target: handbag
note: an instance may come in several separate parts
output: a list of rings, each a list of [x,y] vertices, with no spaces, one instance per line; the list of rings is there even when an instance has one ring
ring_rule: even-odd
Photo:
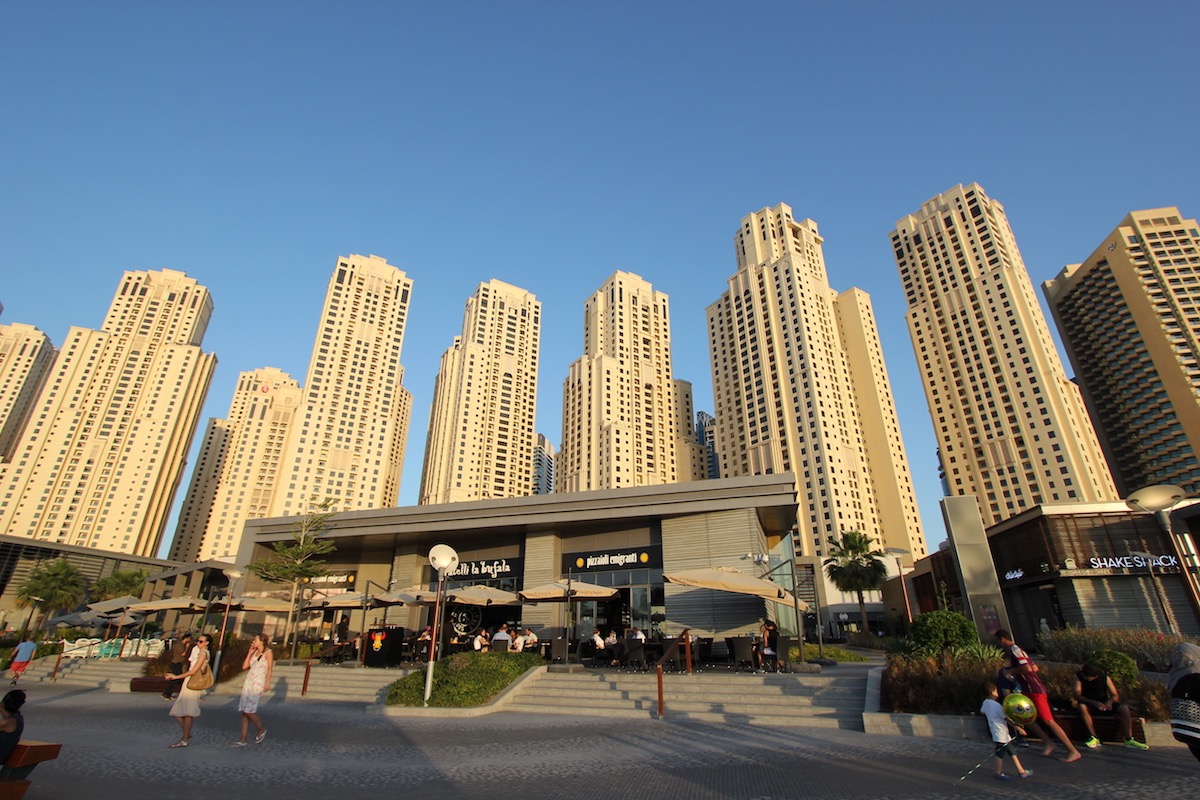
[[[211,688],[214,684],[214,677],[206,660],[198,672],[189,677],[187,683],[187,688],[194,690],[205,690]]]

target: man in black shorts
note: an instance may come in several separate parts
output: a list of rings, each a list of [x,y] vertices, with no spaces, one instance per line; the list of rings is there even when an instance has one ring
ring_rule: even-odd
[[[1089,737],[1084,743],[1087,748],[1096,748],[1102,745],[1096,734],[1092,718],[1095,714],[1114,714],[1120,719],[1122,734],[1126,747],[1139,750],[1149,750],[1148,745],[1136,740],[1132,733],[1132,716],[1129,706],[1119,700],[1119,694],[1111,678],[1092,663],[1086,663],[1076,675],[1074,694],[1078,707],[1078,713],[1089,733]]]

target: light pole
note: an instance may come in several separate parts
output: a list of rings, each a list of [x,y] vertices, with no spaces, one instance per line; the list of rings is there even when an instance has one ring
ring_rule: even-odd
[[[434,663],[437,656],[437,650],[440,639],[440,630],[446,573],[451,571],[458,565],[459,559],[457,552],[450,545],[439,544],[431,548],[429,555],[430,564],[437,571],[438,579],[438,587],[435,605],[432,636],[429,646],[429,653],[424,694],[424,706],[428,708],[428,702],[432,691]]]
[[[1166,484],[1146,487],[1133,492],[1125,501],[1128,507],[1154,515],[1166,535],[1172,550],[1182,569],[1185,587],[1192,605],[1193,612],[1200,619],[1200,590],[1197,586],[1200,577],[1193,569],[1192,562],[1196,557],[1194,547],[1183,548],[1173,529],[1171,515],[1172,510],[1182,501],[1189,498],[1188,493],[1180,487]]]
[[[1129,551],[1131,555],[1145,560],[1150,573],[1152,585],[1154,589],[1162,612],[1167,622],[1169,630],[1172,635],[1177,634],[1177,628],[1174,617],[1166,601],[1158,576],[1155,572],[1153,564],[1157,557],[1149,553],[1141,551]]]
[[[893,547],[885,548],[886,552],[891,553],[895,558],[898,576],[901,582],[902,593],[903,592],[907,623],[911,626],[912,620],[912,613],[905,579],[902,570],[901,555],[910,554],[911,551],[903,548]]]
[[[228,568],[222,570],[228,581],[226,590],[225,605],[218,643],[218,650],[213,662],[213,673],[217,675],[223,654],[227,627],[231,606],[234,601],[234,586],[245,574],[242,570],[235,568]]]

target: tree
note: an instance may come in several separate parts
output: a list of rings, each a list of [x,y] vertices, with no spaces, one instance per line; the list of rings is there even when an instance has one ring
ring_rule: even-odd
[[[85,597],[85,581],[81,573],[65,560],[60,558],[37,564],[17,590],[18,605],[23,608],[32,607],[40,611],[69,611],[78,607]]]
[[[857,531],[843,533],[841,542],[833,544],[829,557],[824,560],[826,575],[841,592],[856,592],[858,600],[862,632],[868,632],[868,625],[864,592],[880,590],[887,578],[887,567],[884,560],[887,556],[883,551],[873,549],[873,542],[867,535]]]
[[[115,572],[107,576],[102,577],[93,582],[90,593],[94,600],[99,601],[113,599],[127,595],[139,596],[144,586],[148,573],[144,570],[126,570]]]
[[[300,518],[291,532],[291,541],[273,543],[274,553],[269,557],[251,562],[247,568],[261,579],[271,583],[289,584],[291,589],[289,618],[285,638],[285,646],[294,636],[296,608],[300,585],[303,581],[327,574],[326,562],[317,558],[336,550],[335,543],[321,536],[329,528],[329,520],[335,513],[334,508],[335,500],[328,497],[321,501],[310,500],[311,510]]]

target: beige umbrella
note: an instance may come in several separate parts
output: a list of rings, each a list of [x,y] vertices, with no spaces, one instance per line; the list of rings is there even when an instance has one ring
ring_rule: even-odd
[[[606,587],[574,580],[569,581],[565,579],[518,592],[519,598],[531,602],[564,602],[568,600],[608,599],[616,595],[618,590],[612,587]]]
[[[224,608],[228,606],[231,611],[271,612],[288,612],[291,608],[291,604],[284,600],[272,598],[235,597],[231,599],[226,597],[213,601],[211,606],[215,608]]]
[[[373,607],[377,604],[374,597],[360,593],[343,593],[323,597],[320,602],[310,603],[304,610],[347,609],[361,609],[365,607]]]
[[[681,571],[663,575],[665,580],[672,583],[694,587],[761,597],[783,605],[795,606],[802,610],[807,610],[807,604],[798,600],[789,592],[768,580],[728,567],[716,567]]]
[[[478,584],[458,589],[446,591],[447,602],[469,605],[488,606],[496,605],[501,606],[510,606],[519,605],[523,602],[516,594],[485,585]]]
[[[414,585],[404,589],[374,596],[378,605],[397,605],[401,604],[412,605],[433,605],[436,601],[437,590],[420,585]]]
[[[176,598],[166,598],[153,601],[139,602],[129,606],[129,610],[141,612],[171,610],[184,610],[197,611],[204,610],[207,606],[206,602],[192,596],[183,596]]]
[[[140,598],[129,595],[88,604],[88,608],[99,613],[105,614],[117,611],[123,611],[128,609],[132,606],[141,602]]]

